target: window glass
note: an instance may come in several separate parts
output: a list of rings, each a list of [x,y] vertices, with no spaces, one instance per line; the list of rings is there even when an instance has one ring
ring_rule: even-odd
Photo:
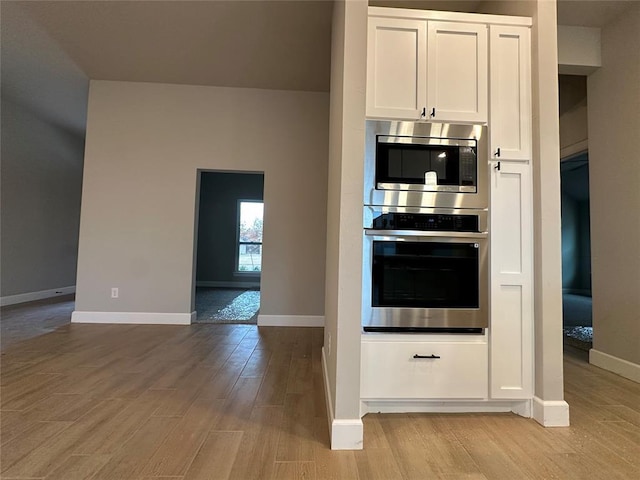
[[[263,202],[251,201],[241,201],[239,204],[239,223],[238,246],[237,271],[242,272],[261,272],[262,248],[263,220]]]

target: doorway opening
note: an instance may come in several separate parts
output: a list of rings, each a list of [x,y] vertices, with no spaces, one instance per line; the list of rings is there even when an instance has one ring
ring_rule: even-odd
[[[561,160],[561,194],[562,240],[563,326],[565,343],[579,349],[588,351],[592,346],[593,331],[592,324],[591,256],[590,227],[588,152],[583,152]]]
[[[264,173],[201,171],[199,181],[198,213],[197,218],[197,242],[195,266],[195,296],[196,323],[227,323],[256,324],[260,306],[260,288],[262,268],[262,242],[264,203]]]

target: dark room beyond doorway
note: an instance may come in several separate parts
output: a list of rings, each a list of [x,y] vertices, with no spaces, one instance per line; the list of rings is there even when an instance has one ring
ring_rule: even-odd
[[[256,324],[260,303],[260,285],[261,277],[264,175],[263,173],[201,172],[198,223],[195,303],[198,323],[239,323]]]

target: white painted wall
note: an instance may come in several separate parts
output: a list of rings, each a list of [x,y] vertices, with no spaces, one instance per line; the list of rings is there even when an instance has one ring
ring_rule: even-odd
[[[561,74],[580,75],[586,75],[596,70],[601,64],[600,35],[600,29],[594,27],[572,26],[558,26],[558,55],[559,71]]]
[[[92,81],[90,90],[78,261],[77,310],[87,312],[132,312],[189,313],[192,309],[192,293],[197,169],[265,172],[264,196],[265,206],[261,315],[322,315],[324,310],[328,120],[328,94],[320,93],[100,81]],[[119,299],[110,298],[110,287],[119,287]]]
[[[640,124],[640,3],[635,3],[625,14],[602,29],[602,67],[588,77],[589,155],[591,201],[591,214],[594,350],[635,365],[640,379],[640,248],[640,156],[637,145]]]
[[[334,4],[332,39],[331,100],[329,150],[329,187],[327,231],[327,260],[324,357],[326,364],[327,395],[333,417],[331,421],[331,443],[333,449],[362,449],[362,424],[360,420],[360,357],[362,270],[362,217],[366,59],[367,1],[341,0]]]

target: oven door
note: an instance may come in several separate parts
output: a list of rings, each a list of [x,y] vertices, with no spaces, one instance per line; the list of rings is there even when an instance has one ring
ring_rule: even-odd
[[[381,231],[367,229],[364,236],[363,325],[364,331],[395,331],[479,333],[488,326],[488,241],[486,233],[427,232],[403,231]]]

